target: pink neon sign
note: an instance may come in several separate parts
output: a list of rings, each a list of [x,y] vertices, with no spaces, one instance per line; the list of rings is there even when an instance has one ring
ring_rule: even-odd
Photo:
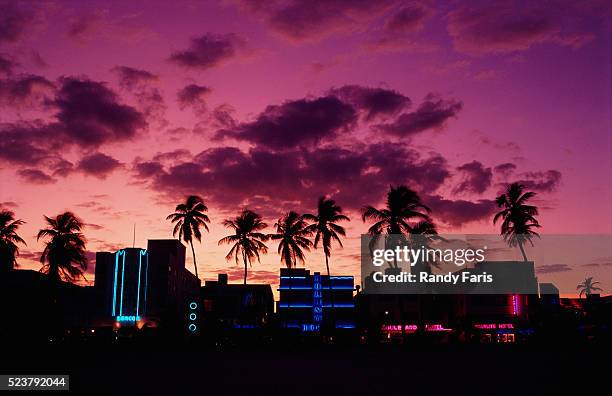
[[[506,329],[514,329],[514,325],[511,323],[503,323],[497,324],[493,323],[489,323],[487,324],[476,324],[475,323],[474,328],[484,330]]]
[[[441,324],[425,324],[425,330],[430,332],[445,331],[452,331],[452,329],[446,328]],[[382,325],[382,331],[391,332],[402,332],[402,325]],[[414,332],[418,330],[418,326],[415,324],[407,324],[403,326],[405,332]]]

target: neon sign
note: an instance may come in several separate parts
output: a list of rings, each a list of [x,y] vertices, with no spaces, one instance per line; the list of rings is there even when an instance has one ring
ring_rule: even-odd
[[[194,333],[197,329],[197,315],[198,303],[195,301],[191,301],[188,305],[189,311],[188,318],[189,322],[187,327],[190,332]]]
[[[514,329],[514,325],[511,323],[503,323],[497,324],[493,323],[489,323],[487,324],[476,324],[475,323],[474,328],[484,330],[506,329]]]
[[[520,313],[520,304],[519,297],[517,294],[513,294],[512,297],[513,316],[518,316]]]
[[[402,326],[400,325],[383,325],[382,329],[383,331],[392,332],[401,332],[402,330]],[[415,332],[418,328],[418,326],[414,324],[408,324],[404,325],[404,331],[409,332]]]
[[[319,272],[315,272],[313,276],[313,302],[312,306],[313,314],[313,320],[316,325],[322,321],[323,311],[322,293],[321,286],[322,288],[321,280],[321,276]]]
[[[141,318],[140,316],[134,315],[120,315],[116,317],[116,320],[119,322],[135,322],[140,320]]]
[[[425,324],[425,331],[432,332],[446,332],[453,330],[449,328],[445,328],[442,324]],[[382,325],[382,331],[394,333],[395,332],[402,332],[402,325]],[[404,332],[416,332],[418,329],[418,325],[414,324],[407,324],[403,326]]]
[[[115,261],[113,281],[113,288],[111,316],[117,316],[121,317],[126,316],[139,316],[146,313],[148,281],[148,270],[149,264],[148,253],[146,249],[121,249],[115,253]],[[146,259],[144,271],[144,303],[141,308],[141,297],[143,270],[143,257]],[[131,258],[133,254],[137,254],[138,258],[138,268],[137,273],[135,267],[136,264],[134,260],[129,260],[126,264],[126,258],[129,252]],[[136,282],[136,287],[130,287],[130,282]],[[126,279],[126,269],[129,273]],[[136,253],[130,253],[135,250]]]

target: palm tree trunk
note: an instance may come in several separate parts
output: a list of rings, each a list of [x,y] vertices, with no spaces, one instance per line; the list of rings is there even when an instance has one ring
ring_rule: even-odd
[[[332,331],[335,331],[335,315],[334,298],[333,294],[332,281],[330,273],[329,262],[329,257],[326,253],[325,257],[326,261],[326,266],[328,278],[328,284],[330,296],[331,308],[330,314],[331,318],[332,327]]]
[[[518,245],[523,257],[524,261],[524,262],[528,262],[528,260],[523,246],[522,242],[518,242]]]
[[[243,282],[245,286],[247,283],[247,260],[246,255],[243,251],[244,270],[244,280]]]
[[[190,240],[190,242],[193,258],[194,264],[195,276],[199,279],[198,274],[196,262],[196,257],[193,242],[193,240]]]

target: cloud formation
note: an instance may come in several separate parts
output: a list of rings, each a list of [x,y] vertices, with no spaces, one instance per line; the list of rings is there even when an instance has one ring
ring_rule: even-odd
[[[85,174],[94,176],[104,180],[110,173],[122,166],[120,162],[111,156],[98,152],[84,157],[80,160],[76,168]]]
[[[146,122],[142,113],[131,107],[120,103],[117,95],[102,83],[80,78],[68,77],[61,79],[61,88],[58,93],[55,102],[59,110],[57,116],[59,127],[69,140],[81,146],[90,147],[96,147],[106,142],[121,141],[129,140],[146,127]]]
[[[392,16],[385,24],[385,31],[392,34],[403,34],[412,33],[423,29],[425,20],[430,14],[429,10],[422,4],[418,2],[414,2],[406,5],[401,8],[395,13]]]
[[[364,111],[366,120],[371,120],[377,116],[393,116],[411,105],[411,100],[406,96],[394,90],[379,88],[373,88],[356,85],[346,85],[339,88],[335,88],[329,91],[330,94],[336,96],[343,101],[350,104],[356,108]]]
[[[5,43],[13,43],[22,38],[28,27],[32,22],[33,14],[30,10],[22,9],[15,1],[0,1],[0,44]]]
[[[357,30],[363,30],[376,18],[384,13],[397,3],[397,1],[375,2],[368,0],[332,0],[320,1],[298,0],[279,1],[273,0],[262,2],[242,1],[242,7],[263,18],[268,27],[282,38],[292,42],[305,42],[314,41],[325,38],[337,33],[346,33]]]
[[[489,199],[481,199],[473,202],[461,199],[458,200],[446,199],[439,195],[433,195],[424,198],[425,202],[429,205],[433,212],[436,220],[454,227],[458,227],[471,222],[489,220],[495,211],[496,207],[495,202]]]
[[[190,107],[196,115],[201,115],[207,112],[206,97],[211,93],[211,89],[208,87],[195,84],[188,84],[177,92],[177,99],[180,109],[183,110]]]
[[[51,184],[56,182],[57,180],[40,170],[27,168],[28,169],[21,169],[17,171],[18,176],[28,183],[41,185],[44,184]]]
[[[205,34],[191,39],[189,47],[184,50],[172,53],[170,57],[170,61],[185,68],[205,70],[212,68],[236,56],[245,46],[245,40],[234,34],[219,35],[210,33]]]
[[[415,111],[401,114],[396,120],[390,123],[375,125],[376,129],[391,135],[402,137],[410,136],[431,129],[439,129],[443,128],[448,120],[455,117],[463,107],[463,103],[453,99],[445,100],[434,94],[428,94],[424,101]]]
[[[536,273],[545,274],[564,272],[570,271],[573,269],[566,264],[550,264],[548,265],[540,265],[536,267]]]
[[[304,99],[288,101],[280,105],[271,105],[258,115],[255,121],[242,123],[231,129],[225,129],[218,131],[216,135],[216,139],[232,138],[275,149],[288,149],[303,144],[313,145],[325,138],[329,139],[344,131],[348,130],[353,127],[357,119],[356,112],[353,107],[343,102],[334,96],[326,96],[314,99]]]
[[[534,172],[526,172],[521,175],[522,179],[518,180],[519,183],[524,185],[526,189],[541,192],[552,192],[557,190],[561,182],[562,174],[557,170],[549,170],[544,172],[540,171]]]
[[[3,75],[7,76],[12,74],[14,69],[17,65],[15,61],[10,57],[5,54],[0,53],[0,75]]]
[[[482,194],[491,186],[493,174],[491,168],[485,168],[481,162],[475,160],[457,167],[457,171],[458,171],[462,180],[459,184],[457,184],[453,190],[454,194],[461,193],[465,193]]]
[[[545,43],[552,43],[565,46],[580,47],[593,38],[593,34],[586,32],[563,32],[561,28],[563,24],[560,15],[542,3],[535,2],[528,5],[513,1],[496,1],[470,5],[453,11],[448,14],[448,31],[453,40],[453,45],[457,51],[473,54],[498,53],[513,52],[526,50],[535,45]]]
[[[32,109],[51,105],[51,101],[56,89],[55,85],[44,77],[35,75],[24,74],[18,76],[0,79],[0,105],[8,107],[22,108],[26,107]],[[2,65],[0,58],[0,68]]]

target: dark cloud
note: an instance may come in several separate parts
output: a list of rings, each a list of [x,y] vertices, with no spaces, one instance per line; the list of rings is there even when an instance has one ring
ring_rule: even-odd
[[[365,0],[329,0],[323,1],[293,0],[291,1],[272,1],[260,2],[242,1],[244,7],[262,17],[268,26],[276,33],[288,40],[295,42],[314,41],[338,33],[344,33],[364,28],[368,26],[372,20],[381,15],[394,5],[397,1],[380,2]]]
[[[454,100],[445,100],[434,94],[429,94],[421,105],[413,112],[401,114],[394,122],[375,126],[376,129],[391,135],[400,136],[410,136],[426,130],[443,128],[447,120],[456,116],[463,106],[462,102]]]
[[[52,82],[41,76],[33,75],[19,75],[19,76],[0,79],[0,105],[10,107],[25,108],[38,108],[42,106],[50,106],[53,95],[55,91],[55,86]]]
[[[0,43],[13,43],[19,40],[25,33],[32,22],[33,14],[31,11],[23,9],[15,1],[0,1]]]
[[[495,1],[458,9],[449,13],[448,18],[448,31],[453,40],[455,49],[459,51],[474,54],[479,54],[501,52],[510,52],[526,50],[534,45],[542,43],[554,43],[567,46],[578,47],[589,41],[593,38],[592,34],[581,32],[562,32],[561,25],[568,25],[562,22],[563,14],[555,12],[555,8],[547,7],[545,3],[533,2],[527,5],[521,2],[507,1]]]
[[[355,109],[334,96],[327,96],[314,99],[303,99],[285,102],[281,105],[270,105],[253,122],[243,123],[232,129],[219,130],[215,137],[219,139],[228,137],[276,149],[283,149],[292,148],[302,144],[315,144],[324,139],[334,138],[338,133],[348,130],[354,126],[357,118]]]
[[[102,83],[84,79],[68,77],[61,80],[62,84],[55,101],[59,110],[57,117],[62,130],[69,140],[81,146],[90,147],[95,147],[107,142],[122,141],[134,138],[138,132],[145,128],[146,124],[143,114],[132,107],[120,103],[117,95]]]
[[[189,150],[185,149],[177,149],[170,152],[164,152],[156,154],[153,158],[153,161],[157,161],[166,164],[173,164],[179,161],[186,160],[191,158],[191,154]]]
[[[164,117],[166,107],[162,93],[155,85],[159,80],[159,76],[145,70],[132,68],[125,66],[117,66],[111,70],[118,76],[121,88],[128,92],[132,93],[137,100],[139,109],[145,114],[147,118],[156,121],[165,127],[166,123]]]
[[[95,176],[102,179],[106,178],[111,173],[122,166],[119,161],[112,157],[102,153],[95,153],[82,158],[77,165],[78,170],[86,174]]]
[[[235,34],[217,35],[208,33],[198,37],[191,39],[190,45],[188,49],[181,51],[174,52],[170,57],[170,61],[187,68],[198,69],[205,70],[216,66],[236,56],[245,46],[244,40]]]
[[[151,177],[160,175],[163,171],[163,166],[160,162],[156,161],[146,161],[144,162],[139,162],[134,165],[133,170],[134,174],[137,179],[147,179]]]
[[[411,102],[409,98],[396,91],[382,88],[372,88],[355,85],[348,85],[330,90],[330,94],[335,95],[343,101],[350,104],[356,108],[364,111],[366,120],[370,120],[376,116],[380,115],[387,116],[394,116],[404,109],[410,106]]]
[[[571,271],[573,269],[566,264],[550,264],[548,265],[542,265],[536,266],[536,273],[545,274],[563,272]]]
[[[221,104],[212,109],[210,112],[206,113],[204,119],[196,124],[193,129],[193,132],[197,134],[203,134],[210,131],[215,132],[222,130],[232,130],[236,129],[238,125],[238,121],[234,118],[235,110],[230,104]],[[219,132],[213,136],[218,140],[223,134],[223,132]]]
[[[18,176],[19,176],[25,181],[32,184],[51,184],[56,182],[57,180],[40,170],[36,169],[22,169],[17,171]]]
[[[254,148],[246,152],[234,147],[223,147],[208,149],[189,159],[167,166],[155,161],[143,161],[134,166],[135,177],[149,183],[152,190],[171,196],[202,190],[208,200],[223,207],[248,205],[275,214],[287,208],[310,210],[318,197],[325,194],[334,196],[345,208],[356,210],[366,204],[378,204],[383,201],[390,184],[405,183],[420,191],[431,192],[438,188],[449,176],[446,161],[436,153],[425,157],[415,150],[387,143],[349,148],[329,146],[312,149],[296,149],[277,152],[262,148]]]
[[[31,165],[39,164],[42,160],[48,158],[53,154],[49,152],[49,147],[45,139],[49,136],[55,135],[58,132],[52,127],[38,123],[32,123],[20,122],[18,123],[12,123],[0,124],[0,159],[14,164]]]
[[[412,33],[423,29],[425,19],[427,18],[430,12],[424,5],[417,2],[414,2],[403,7],[396,12],[385,24],[385,29],[388,33],[395,34],[401,34]]]
[[[117,95],[102,83],[80,78],[62,78],[53,98],[43,100],[48,107],[56,110],[55,117],[48,122],[36,121],[30,122],[24,121],[0,124],[0,159],[17,164],[37,165],[44,161],[59,175],[69,172],[71,167],[60,157],[60,153],[68,147],[75,145],[84,148],[97,147],[106,143],[129,140],[135,138],[136,134],[147,127],[143,114],[129,106],[119,103]],[[39,77],[34,76],[17,85],[5,85],[4,97],[24,98],[31,97],[42,87],[48,90],[52,87],[51,83]]]
[[[195,114],[201,115],[205,113],[207,109],[206,102],[206,97],[211,93],[211,89],[207,87],[194,84],[189,84],[178,91],[177,96],[179,107],[183,110],[186,108],[192,108]]]
[[[465,200],[454,200],[446,199],[438,195],[424,197],[424,202],[433,210],[432,214],[435,220],[455,227],[459,227],[470,222],[488,220],[492,221],[492,216],[496,208],[494,200],[481,199],[474,202]]]
[[[497,165],[494,169],[495,173],[502,177],[504,179],[508,178],[516,169],[517,167],[515,164],[511,163],[504,163]]]
[[[120,86],[129,91],[141,88],[143,85],[147,85],[153,82],[157,82],[160,78],[158,76],[152,73],[145,70],[132,68],[125,66],[116,66],[112,70],[118,77]]]
[[[529,172],[523,173],[519,176],[524,177],[520,180],[516,180],[520,183],[524,185],[526,189],[541,192],[551,192],[556,191],[560,184],[562,176],[561,172],[554,170],[549,170],[545,172],[540,171],[536,172]]]
[[[19,207],[19,204],[15,203],[17,202],[10,201],[6,201],[4,202],[0,202],[0,207],[2,207],[14,209]]]
[[[491,168],[486,168],[478,161],[474,161],[462,165],[456,168],[462,180],[453,190],[454,193],[461,193],[465,192],[468,193],[481,194],[491,186],[492,178],[492,172]]]
[[[14,69],[17,65],[15,61],[10,57],[5,54],[0,54],[0,75],[5,75],[7,76],[12,74]]]

